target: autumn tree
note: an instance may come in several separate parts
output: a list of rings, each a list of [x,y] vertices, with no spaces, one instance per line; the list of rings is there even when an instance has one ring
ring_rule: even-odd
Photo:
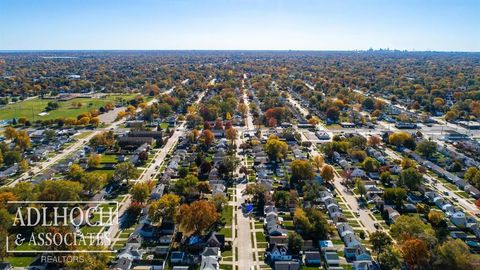
[[[86,173],[81,177],[80,181],[83,185],[84,189],[90,193],[91,194],[98,191],[107,184],[107,174],[94,171],[92,172]]]
[[[435,241],[435,232],[430,224],[426,224],[417,216],[412,216],[402,215],[396,219],[395,223],[391,225],[390,230],[392,236],[398,241],[402,242],[408,239],[413,238],[419,238],[429,241],[427,242]]]
[[[69,170],[68,175],[72,180],[80,180],[85,172],[83,168],[79,165],[75,163],[71,165]]]
[[[334,179],[335,175],[334,168],[330,165],[325,165],[322,170],[320,175],[327,183],[331,182]]]
[[[234,144],[234,142],[237,137],[237,130],[235,128],[231,127],[231,128],[226,129],[225,134],[226,134],[226,138],[229,140],[230,140],[232,147]]]
[[[271,135],[267,141],[265,145],[265,150],[270,159],[271,160],[275,162],[282,159],[286,156],[288,148],[288,145],[284,142],[279,140],[278,137]]]
[[[389,135],[388,139],[389,143],[394,145],[398,147],[404,145],[407,140],[407,139],[411,138],[411,135],[405,132],[401,131],[400,132],[396,132]]]
[[[467,269],[476,269],[476,268],[480,262],[480,260],[471,254],[469,247],[460,239],[453,240],[448,240],[442,244],[438,246],[438,247],[435,253],[436,259],[433,264],[436,270],[437,269],[462,270]]]
[[[150,205],[148,209],[148,215],[150,219],[153,223],[157,223],[164,219],[169,220],[173,220],[176,216],[181,201],[180,197],[174,194],[170,193],[164,195],[158,200],[153,201]]]
[[[203,131],[200,136],[200,142],[207,146],[213,145],[211,144],[214,142],[215,137],[213,132],[207,129],[203,130]]]
[[[193,233],[194,234],[202,234],[206,229],[210,228],[213,224],[219,220],[220,216],[217,212],[214,204],[205,200],[200,200],[194,202],[190,204],[184,204],[179,207],[179,209],[176,220],[177,220],[181,230],[188,235]]]
[[[322,156],[318,154],[316,155],[312,158],[312,161],[315,166],[317,170],[317,172],[320,172],[320,170],[323,166],[324,164],[324,160]]]
[[[39,185],[40,194],[38,199],[46,201],[76,201],[80,200],[80,195],[83,190],[83,185],[79,182],[64,180],[44,180]]]
[[[292,172],[291,179],[292,183],[296,183],[300,181],[309,180],[313,179],[315,174],[314,173],[314,169],[310,161],[306,160],[293,160],[290,165]]]
[[[101,155],[97,154],[93,153],[95,154],[90,155],[87,161],[88,167],[91,168],[96,168],[100,165],[101,159]]]
[[[382,140],[379,136],[375,135],[371,135],[373,136],[368,137],[368,145],[373,146],[371,147],[375,147],[379,145]]]
[[[137,183],[131,188],[130,193],[132,196],[132,200],[136,202],[144,203],[149,197],[150,194],[152,190],[152,186],[151,184],[144,182],[140,182],[142,183]]]
[[[405,262],[410,269],[418,269],[428,265],[431,255],[426,243],[418,238],[411,238],[403,242],[400,246],[400,251]]]

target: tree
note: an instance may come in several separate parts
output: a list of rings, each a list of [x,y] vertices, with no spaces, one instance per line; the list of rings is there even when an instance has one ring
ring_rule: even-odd
[[[7,126],[4,130],[4,134],[6,139],[9,140],[13,140],[17,137],[18,133],[16,129],[10,126]]]
[[[184,178],[182,178],[174,182],[174,188],[177,194],[188,197],[192,197],[194,195],[198,193],[197,186],[199,182],[199,181],[197,177],[193,175],[188,175]]]
[[[44,180],[39,185],[40,194],[39,195],[39,200],[52,201],[76,201],[80,200],[80,195],[83,190],[83,186],[81,183],[72,181],[64,180]]]
[[[200,137],[200,142],[207,146],[210,146],[214,141],[214,133],[211,131],[207,129],[204,129]]]
[[[68,175],[70,178],[70,179],[79,181],[83,176],[85,172],[83,168],[79,165],[75,163],[71,165],[69,170]]]
[[[375,100],[369,97],[368,97],[362,102],[362,106],[365,110],[369,111],[374,109],[375,104]]]
[[[338,121],[340,116],[340,112],[339,112],[338,108],[334,107],[329,107],[331,108],[327,109],[326,114],[327,118],[328,118],[333,121],[336,122]]]
[[[417,216],[410,216],[402,215],[396,219],[395,223],[391,225],[390,230],[392,236],[396,239],[401,242],[411,238],[417,238],[430,239],[435,237],[435,233],[430,224],[426,224]]]
[[[409,168],[404,170],[400,173],[399,184],[399,185],[403,185],[407,187],[410,190],[416,190],[417,188],[421,183],[423,179],[423,177],[416,169],[412,168]]]
[[[290,200],[290,193],[284,190],[275,190],[272,198],[275,202],[275,205],[280,208],[287,208]]]
[[[210,201],[215,205],[217,212],[221,212],[222,211],[224,206],[228,204],[228,200],[225,195],[221,193],[217,193],[211,197]]]
[[[27,160],[24,159],[20,161],[18,165],[19,167],[19,171],[22,173],[26,172],[29,168],[29,164],[28,164]]]
[[[422,140],[421,142],[417,144],[416,149],[421,155],[427,158],[430,158],[437,150],[437,143],[433,141],[427,140]]]
[[[315,240],[324,239],[328,237],[329,230],[329,226],[327,221],[323,214],[320,210],[313,208],[301,209],[303,208],[296,208],[294,215],[294,222],[298,230],[304,237]]]
[[[302,237],[297,233],[295,232],[292,232],[288,233],[288,249],[293,255],[297,255],[302,251],[303,241]]]
[[[385,232],[381,231],[376,231],[371,234],[370,235],[369,240],[372,246],[372,249],[377,255],[383,252],[384,252],[385,248],[391,245],[392,243],[392,239]]]
[[[217,212],[214,204],[205,200],[200,200],[194,202],[190,204],[184,204],[180,206],[177,216],[177,220],[179,224],[180,228],[186,235],[194,233],[197,234],[201,234],[219,220],[220,216]]]
[[[355,183],[357,190],[363,200],[364,195],[365,196],[367,192],[367,190],[364,183],[361,179],[356,179]]]
[[[401,162],[402,169],[405,169],[403,170],[410,168],[416,168],[416,164],[414,160],[407,158],[403,158]]]
[[[198,192],[203,193],[201,194],[206,194],[211,193],[211,191],[209,183],[206,181],[202,181],[197,184],[197,188]]]
[[[321,176],[326,182],[330,182],[334,179],[335,175],[334,169],[331,165],[328,165],[324,166],[321,172]]]
[[[469,167],[466,171],[464,175],[465,180],[466,180],[471,183],[472,181],[480,170],[478,168],[474,167]]]
[[[176,216],[181,201],[180,197],[174,194],[169,193],[164,195],[158,200],[153,201],[150,205],[148,209],[148,215],[150,219],[154,223],[159,223],[162,219],[173,220]]]
[[[396,205],[396,207],[400,209],[403,205],[403,200],[406,199],[407,193],[405,189],[400,187],[397,187],[393,188],[385,188],[383,197],[385,202],[389,203],[390,204],[392,203]]]
[[[431,254],[425,242],[421,240],[416,238],[411,238],[413,239],[408,239],[401,244],[400,248],[400,252],[406,264],[408,265],[409,269],[417,269],[422,267],[428,265],[430,258]]]
[[[18,147],[22,150],[24,150],[30,148],[31,144],[30,138],[25,130],[21,130],[17,135],[15,139],[15,142]]]
[[[294,184],[295,183],[301,180],[303,181],[306,180],[310,180],[314,178],[314,170],[312,164],[307,160],[296,160],[292,161],[290,166],[291,166],[292,173],[291,180]]]
[[[369,172],[373,172],[378,171],[379,163],[378,161],[370,157],[366,157],[362,164],[362,165],[365,170]]]
[[[87,161],[88,167],[91,168],[96,168],[100,165],[101,159],[101,155],[97,154],[93,153],[95,154],[90,155]]]
[[[245,191],[247,195],[248,194],[253,196],[253,201],[258,207],[263,209],[263,207],[265,203],[265,198],[267,191],[267,189],[265,185],[260,183],[255,183],[253,184],[248,184]]]
[[[430,211],[428,214],[428,221],[433,225],[431,226],[437,227],[443,220],[444,222],[444,216],[443,212],[434,210],[430,210]]]
[[[324,160],[322,156],[318,154],[314,156],[312,160],[317,170],[317,172],[320,172],[320,170],[323,166],[324,164]]]
[[[272,161],[277,162],[277,160],[281,160],[282,159],[286,156],[288,148],[288,145],[284,142],[279,140],[278,137],[271,135],[267,141],[265,145],[265,150],[268,156]]]
[[[236,169],[240,163],[240,160],[234,155],[228,155],[224,157],[223,158],[219,168],[219,173],[223,174],[229,178],[227,179],[233,179],[233,174]]]
[[[129,161],[125,162],[123,162],[118,164],[115,166],[114,177],[117,181],[121,181],[126,180],[128,185],[130,179],[134,178],[136,175],[136,169],[134,165]]]
[[[85,173],[82,178],[81,176],[80,182],[82,183],[85,190],[92,194],[99,190],[106,184],[107,180],[107,176],[105,173],[101,173],[97,172],[93,172]]]
[[[248,107],[244,102],[238,104],[237,109],[239,111],[243,118],[245,118],[245,117],[248,112]]]
[[[141,182],[143,183],[137,183],[131,188],[130,193],[132,195],[132,199],[133,201],[143,203],[148,199],[152,189],[150,184],[145,182]]]
[[[411,138],[410,134],[406,133],[407,132],[399,131],[401,132],[396,132],[389,135],[388,139],[389,143],[394,145],[398,147],[404,145],[404,144],[407,140],[407,139]]]
[[[401,263],[402,263],[400,259],[401,255],[397,249],[395,249],[391,246],[387,246],[385,250],[380,254],[378,256],[378,260],[381,266],[381,270],[396,270],[401,269]]]
[[[5,165],[10,166],[21,161],[22,159],[21,153],[17,151],[13,150],[5,153],[3,159]]]
[[[375,135],[371,135],[368,139],[368,144],[373,147],[375,147],[379,145],[381,141],[381,138],[379,136]]]
[[[231,128],[226,129],[225,134],[226,132],[226,138],[230,140],[232,147],[234,144],[234,142],[237,137],[237,130],[235,128],[231,127]]]
[[[463,241],[459,239],[453,240],[448,240],[441,245],[437,247],[436,258],[434,265],[436,269],[462,270],[465,269],[474,269],[478,266],[479,260],[472,255],[467,245]]]
[[[94,117],[90,119],[90,124],[91,124],[96,127],[98,127],[98,126],[100,122],[99,118],[98,117]]]

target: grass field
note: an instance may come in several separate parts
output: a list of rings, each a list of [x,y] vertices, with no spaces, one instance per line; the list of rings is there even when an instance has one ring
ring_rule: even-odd
[[[57,109],[49,112],[48,115],[40,116],[39,113],[44,112],[48,102],[55,100],[50,100],[37,98],[19,102],[0,108],[0,120],[6,120],[8,119],[24,117],[31,121],[54,119],[62,117],[71,117],[76,118],[79,114],[90,111],[92,109],[97,109],[109,102],[115,102],[117,98],[131,99],[137,95],[135,94],[117,94],[113,95],[109,95],[104,98],[77,98],[67,101],[57,101],[60,107]],[[82,103],[82,108],[73,108],[72,104],[73,102],[77,103],[78,102]]]

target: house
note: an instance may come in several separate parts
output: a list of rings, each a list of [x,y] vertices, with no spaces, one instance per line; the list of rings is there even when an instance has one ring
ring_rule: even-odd
[[[181,251],[173,251],[172,253],[171,251],[170,262],[173,264],[178,264],[183,262],[185,257],[185,253]]]
[[[10,263],[6,262],[0,262],[0,270],[9,270],[13,269]]]
[[[362,178],[366,177],[366,173],[362,169],[356,168],[351,172],[351,173],[350,177],[355,178]]]
[[[269,245],[284,245],[288,244],[288,237],[285,235],[282,235],[278,236],[270,236],[269,239]]]
[[[360,261],[360,260],[358,261],[354,261],[352,267],[353,270],[372,270],[376,269],[371,260],[364,260]]]
[[[225,237],[223,234],[219,234],[215,232],[211,232],[207,237],[205,242],[208,247],[214,247],[223,248],[225,245]]]
[[[118,270],[129,270],[131,269],[133,260],[129,258],[119,258],[113,267],[113,269]]]
[[[392,223],[394,223],[397,218],[400,217],[400,213],[394,209],[390,206],[386,206],[384,209],[384,210],[388,216],[389,221]]]
[[[360,244],[353,247],[345,247],[344,250],[344,255],[346,260],[349,261],[371,260],[371,256],[370,254],[363,245]]]
[[[321,255],[319,251],[305,251],[304,254],[304,263],[309,266],[320,266],[321,262]]]
[[[205,247],[202,253],[201,252],[201,256],[206,256],[204,257],[212,256],[216,256],[217,258],[221,258],[221,253],[220,248],[216,247]]]
[[[158,238],[158,242],[161,244],[168,244],[172,243],[173,235],[169,234],[164,235],[160,236],[160,238]]]
[[[323,240],[319,241],[319,246],[322,253],[326,252],[328,250],[333,250],[334,248],[333,242],[330,240]]]
[[[288,249],[286,245],[282,245],[278,244],[279,245],[274,245],[270,247],[269,248],[266,252],[266,258],[270,261],[274,262],[275,261],[289,261],[293,258],[292,257],[289,253],[288,255]]]
[[[467,239],[467,235],[468,236],[465,232],[461,231],[452,231],[451,233],[450,231],[450,236],[454,239],[460,239],[464,240]]]
[[[200,270],[218,270],[220,269],[217,256],[202,256],[200,267]]]
[[[274,269],[277,270],[299,270],[300,268],[300,262],[296,261],[276,261],[274,264]]]
[[[330,266],[339,266],[340,262],[340,259],[338,254],[336,250],[329,250],[324,253],[324,259],[327,265]]]

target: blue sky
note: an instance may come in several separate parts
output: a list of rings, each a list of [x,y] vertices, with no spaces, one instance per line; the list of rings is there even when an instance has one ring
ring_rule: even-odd
[[[75,0],[0,0],[0,50],[111,49],[245,49],[302,50],[345,50],[379,48],[450,51],[480,51],[480,0],[289,0]]]

